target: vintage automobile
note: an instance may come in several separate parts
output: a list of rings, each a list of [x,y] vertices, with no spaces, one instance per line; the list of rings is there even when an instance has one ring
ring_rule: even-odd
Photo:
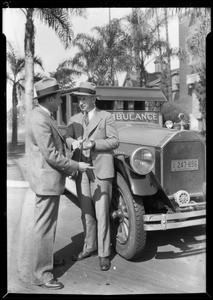
[[[114,164],[116,172],[113,183],[113,195],[110,209],[112,241],[117,253],[128,260],[134,259],[142,254],[146,243],[146,236],[148,231],[165,230],[206,224],[206,160],[205,144],[198,134],[189,130],[184,130],[182,125],[181,130],[166,128],[162,125],[161,105],[167,100],[159,89],[127,87],[109,87],[97,86],[97,92],[99,97],[96,103],[99,108],[108,110],[113,114],[118,128],[120,143],[119,148],[114,151]],[[77,99],[72,93],[75,88],[63,92],[62,104],[57,113],[57,121],[63,134],[66,129],[66,125],[71,115],[79,111]],[[76,195],[75,183],[71,178],[67,178],[66,189]],[[181,115],[181,121],[183,126],[183,115]]]

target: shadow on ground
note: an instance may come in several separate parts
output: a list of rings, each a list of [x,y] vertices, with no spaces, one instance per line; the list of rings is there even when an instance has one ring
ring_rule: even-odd
[[[84,236],[83,232],[71,237],[72,242],[56,252],[55,253],[56,257],[60,258],[61,259],[65,259],[65,264],[64,266],[53,269],[53,273],[56,278],[59,278],[63,276],[76,262],[76,261],[72,259],[74,257],[72,256],[77,256],[82,250],[82,246],[84,242]],[[112,249],[110,257],[110,260],[114,260],[113,259],[117,253]]]
[[[205,230],[205,226],[196,226],[191,228],[184,228],[176,229],[175,232],[173,230],[169,231],[153,232],[147,232],[147,238],[146,245],[143,253],[140,258],[133,261],[138,262],[147,261],[155,257],[155,259],[170,259],[189,256],[196,255],[203,253],[207,250],[205,245],[206,241],[205,234],[206,234]],[[177,249],[174,251],[164,251],[157,249],[159,247],[168,245],[172,245]]]

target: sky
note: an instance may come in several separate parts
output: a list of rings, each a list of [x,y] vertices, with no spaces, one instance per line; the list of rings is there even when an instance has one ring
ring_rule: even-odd
[[[35,37],[35,55],[39,56],[42,59],[45,73],[49,76],[49,72],[55,71],[60,63],[74,55],[76,51],[76,49],[65,50],[59,39],[56,35],[53,30],[49,29],[48,26],[42,23],[37,19],[35,19],[35,26],[36,30]],[[3,9],[3,32],[8,40],[14,43],[20,55],[24,56],[24,39],[25,23],[26,21],[24,13],[19,9],[13,8]],[[87,8],[87,18],[73,17],[72,20],[74,35],[78,33],[92,33],[91,28],[95,26],[103,26],[109,24],[109,8]],[[169,39],[171,47],[178,47],[178,35],[179,35],[177,18],[169,23]],[[132,8],[124,7],[126,8],[116,8],[111,7],[110,9],[111,19],[116,18],[120,18],[131,13]],[[11,93],[11,89],[8,85],[7,98],[7,111],[12,107]],[[147,66],[148,72],[154,72],[154,64],[152,60]],[[171,66],[172,69],[179,67],[177,60],[173,60]],[[121,75],[119,79],[119,84],[121,86],[125,75]],[[87,79],[82,77],[77,80],[77,84],[81,81]]]

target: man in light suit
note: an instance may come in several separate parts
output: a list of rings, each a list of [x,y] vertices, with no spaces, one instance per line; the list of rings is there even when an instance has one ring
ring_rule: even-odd
[[[80,173],[92,168],[90,165],[83,162],[77,162],[66,157],[65,142],[58,128],[56,121],[51,117],[51,113],[57,111],[58,107],[61,103],[60,92],[57,82],[54,78],[45,78],[35,84],[35,88],[39,105],[33,109],[29,118],[26,134],[26,150],[28,166],[28,178],[31,190],[36,194],[35,201],[34,217],[33,240],[32,283],[47,289],[58,289],[63,288],[63,284],[54,279],[51,271],[54,266],[64,265],[64,261],[54,261],[53,250],[58,213],[60,195],[63,194],[65,187],[65,179],[67,175],[73,174],[77,171]]]
[[[76,257],[73,258],[76,260],[81,260],[87,257],[94,255],[97,251],[100,259],[100,267],[104,272],[110,268],[110,262],[109,257],[111,252],[109,214],[109,209],[112,192],[112,180],[114,176],[113,149],[117,148],[119,144],[118,135],[114,119],[110,113],[99,109],[95,107],[96,95],[96,86],[90,82],[82,82],[77,92],[72,93],[78,96],[78,101],[81,111],[79,114],[72,116],[69,122],[66,137],[67,147],[74,151],[73,159],[84,161],[94,166],[94,170],[88,170],[84,173],[78,173],[76,184],[77,192],[81,207],[82,213],[82,221],[84,229],[84,244],[83,251]]]

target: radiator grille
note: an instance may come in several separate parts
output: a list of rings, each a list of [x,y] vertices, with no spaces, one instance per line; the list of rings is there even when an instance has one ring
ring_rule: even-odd
[[[172,141],[167,144],[163,150],[163,158],[162,162],[163,166],[163,174],[162,172],[163,179],[162,183],[167,195],[171,195],[179,190],[185,190],[189,193],[202,193],[202,186],[205,179],[205,148],[202,142],[196,141],[187,142],[183,141],[177,142],[172,142]],[[181,160],[198,160],[198,170],[188,170],[174,171],[171,166],[172,162]]]

